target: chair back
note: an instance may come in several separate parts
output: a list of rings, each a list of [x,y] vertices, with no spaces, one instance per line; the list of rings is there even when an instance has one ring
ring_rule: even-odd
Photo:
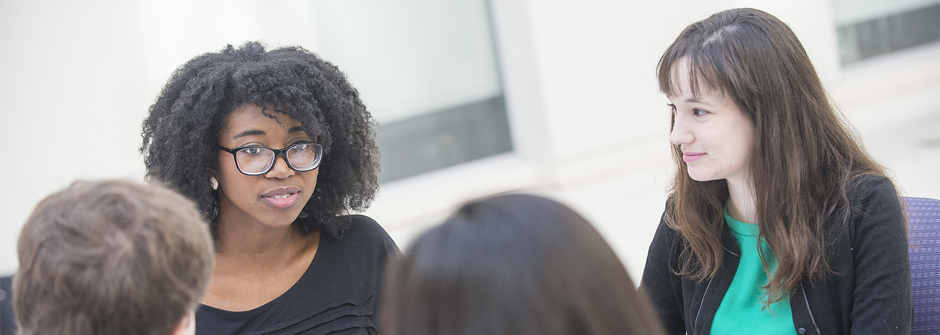
[[[910,254],[914,316],[912,331],[913,335],[925,334],[940,335],[940,200],[927,198],[904,197],[903,201],[908,219],[909,228]]]
[[[16,333],[16,327],[12,306],[12,292],[11,288],[12,284],[12,275],[10,276],[4,276],[0,277],[0,335],[12,335]]]

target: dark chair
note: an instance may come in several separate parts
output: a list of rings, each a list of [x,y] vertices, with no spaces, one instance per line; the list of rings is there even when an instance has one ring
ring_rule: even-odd
[[[940,200],[927,198],[905,197],[903,199],[908,218],[910,244],[909,249],[910,255],[914,312],[914,318],[912,328],[912,335],[935,335],[940,334]]]
[[[12,292],[11,288],[12,276],[4,276],[0,278],[0,335],[14,335],[16,329],[15,320],[12,308]]]

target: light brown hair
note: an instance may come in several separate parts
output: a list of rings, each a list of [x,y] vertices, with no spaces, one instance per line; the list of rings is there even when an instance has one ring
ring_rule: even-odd
[[[657,67],[660,90],[670,96],[678,95],[677,63],[688,60],[692,92],[698,94],[704,85],[729,96],[753,124],[755,131],[755,141],[749,167],[755,192],[760,237],[766,240],[778,263],[766,287],[769,303],[783,299],[798,286],[801,280],[812,280],[832,271],[826,259],[827,244],[836,237],[827,234],[826,222],[830,217],[840,218],[844,224],[851,212],[849,194],[859,177],[867,174],[884,175],[883,168],[871,158],[842,116],[832,105],[814,68],[799,40],[786,24],[770,14],[756,9],[741,8],[722,11],[687,27],[662,56]],[[726,180],[699,182],[690,179],[679,145],[673,145],[673,155],[677,168],[670,196],[671,205],[665,215],[667,224],[680,232],[687,242],[680,273],[699,279],[713,277],[719,269],[723,253],[720,235],[724,228],[723,207],[729,196]],[[767,255],[761,254],[765,269],[769,273]]]
[[[177,193],[158,185],[143,185],[121,181],[74,182],[66,189],[49,196],[39,203],[23,228],[18,241],[19,268],[13,282],[13,304],[20,335],[47,334],[168,334],[193,310],[206,290],[214,261],[214,251],[209,230],[193,203]]]

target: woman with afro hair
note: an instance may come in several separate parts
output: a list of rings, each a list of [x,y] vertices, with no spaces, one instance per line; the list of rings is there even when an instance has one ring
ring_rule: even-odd
[[[229,45],[220,52],[200,55],[181,66],[166,84],[143,123],[142,147],[148,178],[166,182],[197,203],[212,231],[216,249],[216,268],[196,316],[197,334],[322,334],[335,333],[375,334],[376,291],[382,268],[390,255],[400,253],[395,243],[376,222],[365,216],[346,213],[367,209],[377,190],[378,157],[373,119],[340,70],[301,47],[285,47],[267,51],[259,42],[249,42],[238,48]]]

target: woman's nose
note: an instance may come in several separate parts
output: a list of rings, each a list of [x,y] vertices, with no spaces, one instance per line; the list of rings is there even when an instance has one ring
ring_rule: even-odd
[[[290,176],[294,175],[295,171],[291,169],[286,160],[286,157],[280,155],[276,157],[272,167],[270,171],[265,174],[266,177],[271,178],[284,179]]]
[[[677,114],[674,118],[672,128],[670,134],[670,142],[675,145],[687,144],[694,141],[694,137],[688,128],[687,124],[687,120],[682,116]]]

